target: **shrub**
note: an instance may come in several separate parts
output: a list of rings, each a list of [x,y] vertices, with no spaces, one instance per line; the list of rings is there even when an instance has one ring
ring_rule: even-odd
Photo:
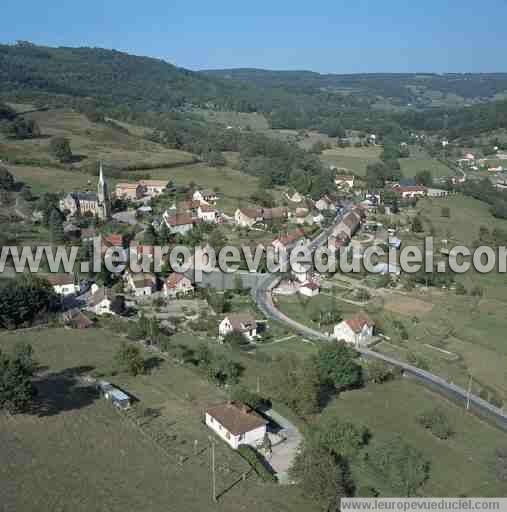
[[[276,482],[276,478],[268,468],[264,458],[255,449],[248,445],[240,445],[238,449],[238,453],[247,461],[258,476],[265,482]]]
[[[440,439],[445,440],[449,438],[453,433],[447,417],[443,411],[439,408],[435,408],[425,412],[418,416],[417,421],[425,428],[430,430],[433,435]]]

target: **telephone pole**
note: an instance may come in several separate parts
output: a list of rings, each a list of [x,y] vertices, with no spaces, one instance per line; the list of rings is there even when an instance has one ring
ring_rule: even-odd
[[[470,397],[472,389],[473,376],[470,373],[469,384],[467,393],[467,397],[466,408],[468,411],[470,407]]]
[[[215,442],[213,438],[209,437],[211,448],[210,450],[211,462],[210,466],[212,475],[212,496],[213,502],[217,502],[216,489],[216,485],[215,462]]]

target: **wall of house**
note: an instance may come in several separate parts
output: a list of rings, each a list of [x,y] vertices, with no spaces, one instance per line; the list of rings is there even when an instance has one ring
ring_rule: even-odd
[[[246,433],[239,437],[239,444],[248,444],[255,447],[261,443],[266,433],[267,429],[265,425]]]
[[[335,338],[338,340],[343,340],[349,343],[355,343],[355,334],[345,322],[341,322],[341,323],[335,326],[334,331]]]
[[[210,428],[216,433],[227,443],[234,449],[238,448],[240,441],[239,442],[240,436],[235,436],[232,434],[215,420],[206,412],[206,425]]]

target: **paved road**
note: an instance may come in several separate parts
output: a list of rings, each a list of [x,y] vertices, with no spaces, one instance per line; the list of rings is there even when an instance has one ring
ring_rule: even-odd
[[[301,442],[303,438],[296,426],[291,423],[288,419],[271,409],[264,413],[269,417],[282,429],[278,434],[285,437],[284,441],[272,449],[272,454],[268,461],[271,466],[274,470],[280,484],[289,484],[290,481],[288,472],[296,456]]]
[[[464,405],[468,402],[470,409],[495,423],[502,429],[507,431],[507,413],[475,395],[469,393],[463,388],[447,382],[442,378],[401,361],[364,348],[357,348],[363,357],[378,359],[401,369],[404,373],[412,375],[435,391]],[[257,287],[252,289],[253,298],[261,311],[269,318],[280,321],[288,325],[295,331],[306,337],[312,338],[324,342],[331,342],[335,339],[308,327],[285,315],[277,309],[273,302],[271,292],[281,279],[279,275],[274,273],[266,275],[258,281]],[[334,226],[333,225],[310,242],[309,247],[312,251],[325,243]],[[338,216],[335,221],[337,225],[342,218]]]

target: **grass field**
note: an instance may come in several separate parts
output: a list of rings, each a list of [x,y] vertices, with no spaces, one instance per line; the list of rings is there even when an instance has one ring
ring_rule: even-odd
[[[497,481],[494,472],[494,454],[496,447],[503,444],[503,434],[453,404],[443,400],[408,378],[380,385],[369,385],[366,389],[343,393],[327,407],[335,409],[342,418],[365,425],[375,434],[388,433],[400,433],[405,440],[418,448],[430,462],[431,466],[429,479],[421,490],[421,494],[428,496],[503,496],[507,490],[506,484]],[[440,441],[416,422],[416,416],[438,404],[444,408],[455,433],[448,441]],[[353,474],[365,484],[380,490],[386,495],[392,494],[379,474],[373,474],[362,466],[353,467]]]
[[[343,168],[362,176],[366,175],[366,169],[368,164],[379,159],[382,149],[380,146],[375,147],[374,146],[358,148],[354,147],[342,148],[335,148],[324,151],[321,156],[322,161],[326,164],[335,166],[338,168]],[[429,170],[435,178],[451,175],[451,170],[446,166],[437,160],[430,157],[426,152],[419,148],[411,146],[411,157],[399,159],[403,175],[406,177],[413,177],[420,171],[425,170]]]
[[[74,155],[81,157],[81,161],[73,165],[79,167],[88,163],[99,160],[119,167],[142,163],[152,164],[185,162],[193,160],[190,153],[169,149],[125,131],[120,130],[103,123],[92,123],[83,115],[73,111],[60,109],[44,112],[36,112],[28,114],[24,117],[37,121],[41,130],[42,137],[37,139],[21,140],[1,139],[3,152],[10,156],[21,158],[50,159],[49,150],[50,137],[61,136],[69,138],[72,150]]]
[[[135,409],[149,407],[161,415],[142,430],[158,437],[175,436],[168,448],[171,453],[191,456],[181,467],[154,441],[104,400],[76,385],[75,376],[84,375],[95,369],[104,373],[107,378],[111,362],[121,338],[105,330],[75,331],[52,329],[16,335],[0,335],[0,344],[4,349],[19,339],[32,343],[38,362],[45,370],[37,385],[39,392],[37,402],[44,405],[39,415],[0,416],[0,450],[3,455],[0,479],[8,484],[0,486],[0,500],[5,510],[42,511],[79,511],[100,510],[117,511],[146,509],[151,511],[180,510],[202,511],[211,507],[207,444],[209,432],[202,423],[203,411],[207,406],[224,400],[225,394],[192,371],[148,355],[151,369],[147,375],[134,378],[122,375],[112,377],[112,381],[133,395],[139,402]],[[303,500],[295,488],[261,484],[253,475],[233,486],[241,472],[247,469],[243,460],[222,442],[217,444],[217,488],[219,493],[226,491],[214,508],[225,511],[316,510],[312,504]],[[197,457],[192,456],[195,438],[199,440]]]
[[[409,341],[395,347],[388,344],[380,344],[379,350],[405,359],[409,351],[420,355],[429,362],[430,370],[466,388],[471,373],[474,380],[474,392],[495,393],[502,400],[507,400],[507,347],[504,334],[507,328],[507,275],[494,271],[485,275],[471,270],[465,274],[456,275],[456,281],[463,283],[468,292],[466,296],[460,296],[451,291],[420,288],[402,295],[395,300],[396,294],[388,294],[384,300],[384,307],[392,317],[403,322],[409,333]],[[444,200],[420,200],[416,206],[422,217],[426,237],[433,231],[437,251],[443,239],[449,240],[449,247],[462,244],[472,249],[479,236],[479,227],[484,226],[491,230],[496,227],[507,231],[507,221],[494,218],[490,213],[488,205],[468,197],[457,195]],[[403,244],[421,246],[421,237],[410,233],[402,233]],[[405,311],[407,302],[422,301],[428,306]],[[473,297],[469,292],[475,287],[481,287],[483,296]],[[442,217],[442,206],[449,207],[450,217]],[[452,353],[455,357],[450,357],[432,347],[436,347]],[[405,304],[401,309],[398,304]]]
[[[353,147],[343,148],[338,148],[338,147],[324,151],[320,157],[325,164],[339,168],[343,168],[360,176],[364,176],[366,173],[366,168],[369,163],[379,159],[381,151],[380,147],[371,147],[357,148]]]
[[[218,123],[227,126],[231,126],[236,129],[251,129],[255,131],[260,131],[269,130],[269,125],[267,119],[262,114],[254,113],[231,112],[225,111],[215,111],[199,109],[195,109],[195,113],[202,116],[209,121]]]

